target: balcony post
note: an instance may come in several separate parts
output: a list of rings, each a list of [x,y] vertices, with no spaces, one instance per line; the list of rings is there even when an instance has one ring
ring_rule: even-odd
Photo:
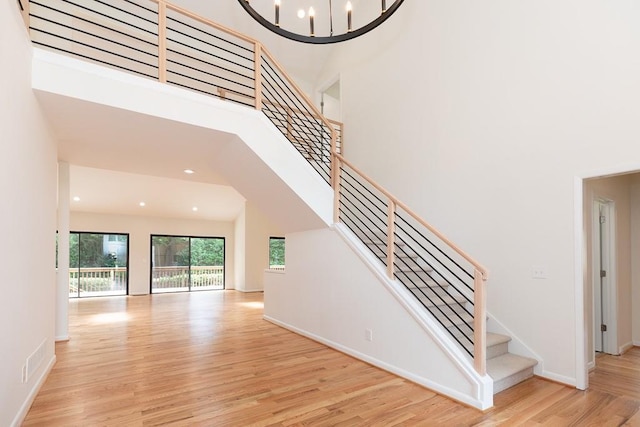
[[[165,0],[159,0],[158,3],[158,80],[163,83],[166,83],[167,79],[167,41],[166,37],[167,27],[167,15],[166,13],[167,9]]]
[[[387,240],[387,274],[390,280],[394,280],[394,270],[395,256],[394,252],[395,240],[395,223],[396,205],[395,200],[389,199],[388,209]]]
[[[261,72],[262,52],[262,45],[256,41],[254,46],[254,70],[255,102],[255,106],[256,110],[261,111],[262,109],[262,76]]]

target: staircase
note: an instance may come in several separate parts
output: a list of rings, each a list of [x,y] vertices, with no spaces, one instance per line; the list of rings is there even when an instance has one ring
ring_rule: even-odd
[[[487,373],[493,380],[493,392],[497,393],[533,375],[535,360],[508,353],[510,337],[486,332],[486,290],[487,270],[343,157],[341,153],[341,125],[327,121],[264,47],[258,42],[162,0],[131,0],[115,6],[89,0],[51,0],[46,2],[32,0],[30,4],[31,35],[34,45],[186,89],[260,111],[302,156],[324,181],[334,194],[333,221],[347,226],[387,268],[387,278],[401,283],[470,359],[465,360],[483,381]],[[273,155],[256,145],[256,162]],[[69,22],[82,28],[70,28]]]
[[[473,312],[469,306],[468,297],[454,288],[448,281],[443,279],[433,271],[430,264],[421,259],[420,255],[410,250],[404,242],[395,244],[401,249],[398,264],[394,268],[394,275],[435,318],[468,353],[473,357]],[[486,349],[487,373],[493,380],[493,394],[498,393],[519,383],[533,376],[537,360],[509,353],[508,349],[511,336],[487,332],[486,337]],[[387,256],[382,249],[386,236],[381,233],[358,233],[359,238],[384,265]]]

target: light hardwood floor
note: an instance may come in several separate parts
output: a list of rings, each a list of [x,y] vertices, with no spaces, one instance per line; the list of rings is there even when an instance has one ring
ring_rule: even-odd
[[[264,321],[262,317],[262,294],[243,294],[231,290],[199,293],[86,299],[70,303],[70,341],[56,344],[58,361],[35,401],[25,421],[24,426],[150,426],[154,425],[243,426],[357,426],[500,425],[599,426],[640,425],[640,349],[634,348],[621,357],[605,356],[598,358],[598,367],[590,376],[591,388],[586,393],[535,377],[496,396],[495,407],[486,413],[461,405],[421,387]]]

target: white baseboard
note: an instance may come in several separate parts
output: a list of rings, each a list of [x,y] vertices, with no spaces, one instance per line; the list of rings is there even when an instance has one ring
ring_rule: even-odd
[[[262,292],[265,290],[261,289],[234,289],[237,291],[245,293],[253,293]]]
[[[21,407],[19,411],[14,418],[13,422],[11,424],[12,427],[19,427],[23,422],[33,402],[56,362],[56,355],[54,354],[46,367],[42,372],[31,391],[28,395]]]
[[[623,354],[634,346],[634,343],[630,341],[630,342],[627,343],[619,347],[619,354],[621,355]]]
[[[263,318],[272,323],[322,344],[391,373],[422,386],[435,392],[449,397],[469,406],[482,410],[489,409],[484,407],[481,401],[437,383],[435,383],[425,378],[417,376],[401,368],[397,367],[348,347],[332,341],[323,338],[307,331],[303,330],[265,315]]]
[[[65,342],[70,340],[70,339],[69,335],[66,335],[62,336],[56,336],[55,338],[55,342]]]
[[[587,368],[589,372],[593,370],[594,368],[595,370],[596,364],[595,366],[595,361],[590,361],[589,363],[588,361]]]

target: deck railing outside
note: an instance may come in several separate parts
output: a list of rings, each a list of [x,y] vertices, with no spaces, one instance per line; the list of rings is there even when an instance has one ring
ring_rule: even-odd
[[[152,267],[152,288],[154,293],[165,292],[170,292],[182,290],[213,290],[224,289],[224,266],[170,266],[166,267]]]
[[[104,295],[124,295],[127,291],[127,267],[103,267],[98,268],[69,268],[69,293],[70,297]]]
[[[402,282],[467,351],[473,356],[476,369],[481,375],[485,375],[485,285],[487,270],[443,235],[342,157],[342,124],[328,121],[260,42],[163,0],[124,0],[116,2],[97,0],[23,0],[26,21],[30,27],[33,44],[184,88],[261,110],[334,190],[334,221],[343,223],[367,243],[387,267],[387,275]],[[432,301],[419,289],[434,288],[440,301]],[[454,294],[444,293],[446,289],[455,289]]]

